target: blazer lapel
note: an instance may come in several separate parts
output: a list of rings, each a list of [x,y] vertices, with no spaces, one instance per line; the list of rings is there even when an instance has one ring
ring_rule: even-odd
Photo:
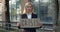
[[[31,17],[32,19],[34,16],[32,12]],[[25,17],[28,18],[27,13]]]
[[[26,18],[28,18],[27,14],[26,13]]]
[[[32,19],[33,17],[33,12],[31,17]]]
[[[27,14],[26,15],[25,13],[24,18],[27,18]]]

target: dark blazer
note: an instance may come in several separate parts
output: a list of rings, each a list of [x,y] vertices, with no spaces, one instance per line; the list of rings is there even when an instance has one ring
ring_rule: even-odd
[[[23,29],[31,32],[35,31],[33,32],[36,32],[36,28],[25,28]],[[28,18],[27,15],[27,14],[22,14],[21,17],[23,19],[27,18],[26,19]],[[37,15],[33,13],[31,15],[33,16],[30,18],[37,18]],[[20,26],[17,27],[20,29]],[[41,25],[40,29],[42,27]]]
[[[22,14],[21,17],[22,19],[27,18],[27,14]],[[33,13],[32,12],[32,17],[30,18],[37,18],[37,15]]]
[[[24,28],[24,30],[32,32],[36,32],[36,29],[34,28]],[[27,15],[28,14],[22,14],[21,17],[23,19],[28,18]],[[33,16],[30,18],[37,18],[37,15],[33,13],[31,15]]]
[[[22,14],[21,17],[23,19],[27,18],[26,19],[28,18],[27,15],[27,14]],[[32,17],[30,18],[38,18],[36,14],[32,13]],[[40,28],[42,27],[41,25]]]
[[[27,20],[27,14],[23,14],[22,13],[21,18],[24,19],[26,18]],[[33,16],[30,18],[37,18],[37,15],[33,13],[31,15]],[[20,29],[20,26],[17,27]]]

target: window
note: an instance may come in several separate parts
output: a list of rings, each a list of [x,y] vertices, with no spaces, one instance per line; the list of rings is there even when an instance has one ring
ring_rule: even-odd
[[[56,10],[54,6],[57,4],[53,3],[54,0],[30,0],[33,4],[35,8],[35,12],[41,20],[46,22],[50,22],[54,20],[55,20],[55,10]]]
[[[18,21],[20,19],[21,7],[20,0],[11,0],[9,1],[9,5],[10,9],[9,7],[10,15],[10,20],[13,21]]]
[[[0,1],[0,21],[2,21],[2,3]]]

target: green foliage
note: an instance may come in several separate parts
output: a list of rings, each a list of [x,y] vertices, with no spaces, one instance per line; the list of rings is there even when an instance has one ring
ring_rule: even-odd
[[[16,15],[17,13],[16,9],[15,9],[11,11],[11,15]]]

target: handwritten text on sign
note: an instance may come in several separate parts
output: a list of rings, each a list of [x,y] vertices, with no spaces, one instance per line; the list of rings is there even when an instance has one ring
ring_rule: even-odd
[[[21,27],[39,27],[38,23],[40,22],[40,19],[20,19],[20,21],[22,25]]]

